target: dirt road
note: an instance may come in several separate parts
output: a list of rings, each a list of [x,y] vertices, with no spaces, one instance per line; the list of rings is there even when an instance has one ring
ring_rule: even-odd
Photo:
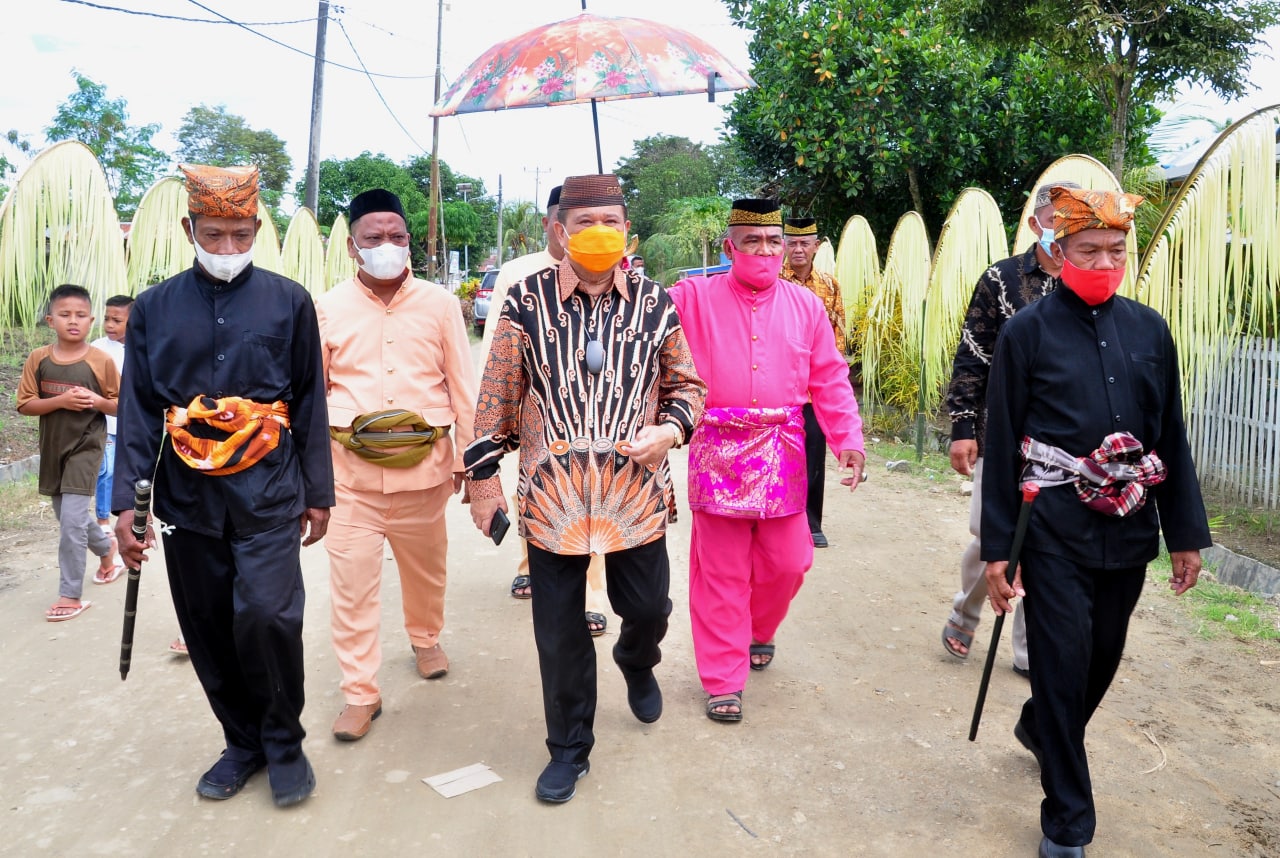
[[[1033,856],[1038,842],[1039,770],[1009,732],[1029,686],[1012,672],[1005,640],[977,743],[967,742],[967,728],[991,626],[984,622],[968,663],[946,656],[939,641],[967,532],[967,502],[954,485],[889,472],[873,458],[870,481],[851,497],[829,479],[826,530],[829,538],[780,633],[776,664],[749,679],[744,723],[724,726],[707,720],[693,662],[686,604],[688,512],[670,533],[675,611],[659,675],[667,703],[661,721],[643,726],[628,713],[623,682],[608,656],[617,620],[599,641],[601,698],[591,772],[567,806],[541,805],[532,786],[546,759],[529,605],[506,595],[518,549],[514,538],[497,550],[473,530],[463,506],[452,504],[448,624],[443,638],[453,669],[442,681],[419,680],[400,623],[398,585],[389,559],[384,594],[383,716],[363,742],[337,743],[328,730],[342,703],[328,632],[327,560],[322,545],[305,550],[308,751],[320,783],[312,799],[288,811],[276,810],[261,774],[237,798],[220,804],[197,798],[194,782],[221,750],[221,735],[187,662],[166,652],[176,626],[160,562],[144,570],[134,671],[123,684],[116,671],[125,583],[85,587],[95,606],[76,621],[49,625],[41,615],[56,591],[55,540],[49,527],[34,540],[14,533],[0,543],[0,685],[8,693],[0,715],[1,854],[29,856],[173,856],[596,855]],[[1152,583],[1140,603],[1118,679],[1091,726],[1089,744],[1100,823],[1091,856],[1278,856],[1280,848],[1280,648],[1202,641],[1168,592]],[[491,765],[504,781],[449,800],[435,793],[420,778],[478,762]]]

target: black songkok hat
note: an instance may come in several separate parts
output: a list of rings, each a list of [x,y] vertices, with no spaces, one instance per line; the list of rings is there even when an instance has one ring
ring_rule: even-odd
[[[744,198],[733,202],[727,226],[783,226],[780,206],[776,200],[766,199]]]
[[[625,206],[618,176],[611,174],[594,174],[590,175],[567,177],[561,187],[559,205],[563,209],[597,207],[604,206]]]
[[[816,219],[812,218],[787,218],[784,224],[784,235],[797,236],[817,235],[817,228]]]
[[[408,223],[401,202],[397,195],[384,189],[372,189],[359,194],[350,201],[348,215],[348,226],[352,225],[360,218],[369,213],[382,212],[389,212],[397,214]]]
[[[560,205],[562,186],[555,186],[550,192],[547,201],[547,209]]]

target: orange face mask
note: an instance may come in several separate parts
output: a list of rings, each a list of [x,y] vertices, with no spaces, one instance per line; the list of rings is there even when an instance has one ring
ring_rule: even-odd
[[[625,253],[626,237],[623,232],[602,224],[596,224],[569,236],[566,249],[571,259],[592,273],[601,274],[616,266]]]

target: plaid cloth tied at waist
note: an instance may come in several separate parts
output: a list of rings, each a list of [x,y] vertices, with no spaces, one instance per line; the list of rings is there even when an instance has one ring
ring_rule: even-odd
[[[1140,510],[1146,501],[1146,488],[1163,482],[1167,475],[1166,467],[1155,451],[1142,456],[1142,444],[1130,434],[1121,432],[1108,435],[1099,447],[1087,456],[1077,458],[1059,448],[1025,437],[1020,448],[1021,455],[1026,462],[1022,475],[1022,482],[1034,482],[1043,487],[1072,484],[1081,502],[1091,509],[1106,515],[1121,517]]]
[[[174,451],[189,467],[208,475],[219,476],[237,473],[254,465],[278,446],[281,433],[290,427],[288,405],[281,401],[265,404],[241,397],[214,398],[201,395],[195,397],[187,407],[171,405],[166,415],[165,430],[170,436]]]
[[[401,409],[394,409],[358,415],[349,429],[330,427],[330,435],[334,440],[363,459],[383,467],[406,468],[416,465],[425,458],[436,441],[448,434],[449,427],[432,427],[419,414]]]

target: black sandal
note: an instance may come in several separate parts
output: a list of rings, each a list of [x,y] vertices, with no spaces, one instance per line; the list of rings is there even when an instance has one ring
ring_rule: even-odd
[[[750,661],[750,669],[757,671],[762,671],[770,665],[776,653],[776,646],[772,643],[752,643],[749,647],[749,656],[759,656],[768,659],[758,663],[754,661]]]
[[[511,596],[517,599],[530,599],[532,595],[532,583],[531,576],[527,575],[517,575],[513,580],[511,586]],[[527,588],[529,592],[517,592]]]
[[[607,626],[607,618],[604,614],[595,612],[587,611],[585,617],[591,637],[601,636],[605,633]],[[593,626],[599,626],[595,629]]]
[[[743,719],[742,691],[708,697],[706,707],[706,716],[712,720],[723,722],[739,722]],[[737,712],[716,711],[718,706],[735,705],[739,708]]]

